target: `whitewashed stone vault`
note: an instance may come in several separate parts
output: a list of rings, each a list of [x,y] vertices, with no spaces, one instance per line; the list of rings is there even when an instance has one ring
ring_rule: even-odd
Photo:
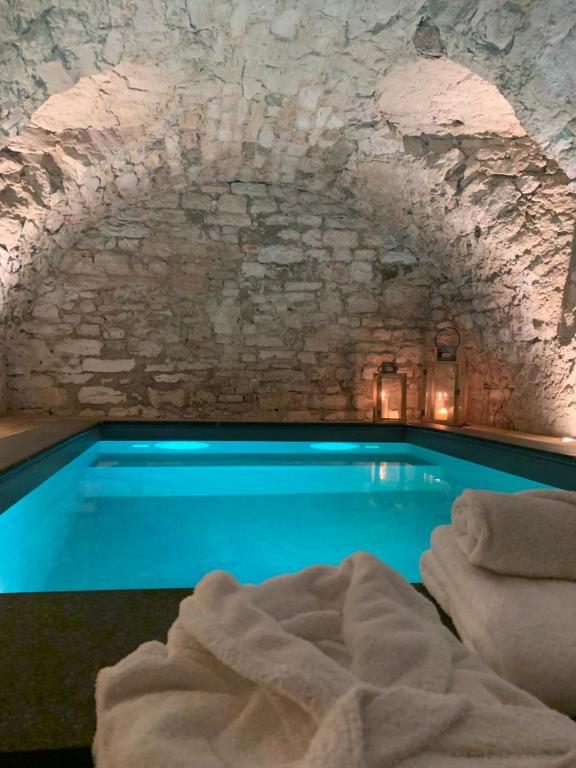
[[[472,369],[471,418],[477,422],[563,434],[576,431],[575,356],[576,259],[571,258],[574,225],[576,9],[571,2],[369,2],[332,0],[301,2],[141,0],[134,2],[21,2],[0,6],[0,122],[5,147],[0,153],[0,300],[3,323],[2,409],[70,414],[198,418],[361,419],[369,417],[369,379],[383,351],[393,349],[410,377],[410,416],[419,416],[418,387],[435,325],[454,321],[464,332],[467,357]]]

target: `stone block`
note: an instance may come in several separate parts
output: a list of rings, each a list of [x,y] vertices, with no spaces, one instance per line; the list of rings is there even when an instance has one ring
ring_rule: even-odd
[[[322,244],[326,246],[338,248],[355,248],[358,242],[358,237],[356,232],[352,230],[331,230],[323,233]]]
[[[350,263],[353,257],[351,249],[346,248],[334,248],[332,253],[332,257],[335,262],[339,262]]]
[[[308,227],[319,228],[322,224],[322,217],[312,214],[305,214],[301,215],[297,215],[296,219],[299,224],[303,226]]]
[[[350,264],[350,277],[353,281],[366,284],[370,284],[372,282],[373,278],[372,266],[365,262],[357,261]]]
[[[116,373],[130,371],[135,367],[136,361],[133,359],[112,359],[90,358],[84,358],[82,362],[82,367],[84,371],[95,372]]]
[[[125,338],[126,334],[124,329],[111,326],[105,326],[102,330],[102,334],[103,338],[108,339],[116,339],[116,340]]]
[[[130,198],[138,195],[138,176],[133,172],[127,172],[117,177],[115,181],[116,185],[121,196],[125,198]]]
[[[378,304],[374,298],[369,296],[359,295],[361,296],[350,296],[347,300],[348,311],[352,314],[360,314],[376,312],[378,308]]]
[[[298,96],[298,101],[301,108],[314,113],[317,109],[319,101],[323,93],[323,89],[322,86],[306,86],[299,91]]]
[[[132,271],[131,266],[131,257],[125,253],[114,251],[101,251],[94,254],[93,261],[95,268],[109,274],[113,275],[128,274]]]
[[[303,282],[289,281],[285,283],[285,289],[287,292],[316,291],[322,288],[324,284],[321,282]]]
[[[258,261],[262,263],[267,263],[281,265],[288,265],[303,262],[305,258],[304,253],[302,249],[290,246],[276,245],[271,245],[263,247],[258,256]]]
[[[32,313],[34,318],[49,322],[57,322],[60,318],[60,314],[58,306],[54,304],[41,303],[35,306]]]
[[[219,198],[217,202],[217,207],[220,212],[235,213],[245,214],[247,210],[247,197],[236,194],[231,194],[229,195],[224,195]]]
[[[320,248],[323,244],[322,232],[318,229],[309,229],[303,233],[302,238],[303,243],[313,248]]]
[[[305,352],[326,352],[330,351],[331,345],[328,339],[322,338],[307,338],[304,343],[304,348]]]
[[[158,383],[162,383],[169,384],[182,382],[188,380],[189,376],[188,374],[180,373],[162,373],[154,376],[154,381]],[[159,368],[162,366],[148,366],[149,369],[155,368]]]
[[[147,358],[151,358],[159,356],[164,350],[164,345],[158,341],[150,340],[144,340],[129,344],[129,346],[131,353],[137,356],[141,356]]]
[[[216,206],[216,202],[209,194],[193,193],[187,193],[182,196],[181,204],[183,209],[206,211],[214,210]]]
[[[285,229],[278,232],[278,236],[281,240],[286,241],[299,241],[301,237],[300,231],[292,229]]]
[[[269,193],[269,185],[264,183],[246,182],[232,182],[230,187],[233,194],[244,195],[248,196],[250,198],[258,198],[267,197]]]
[[[272,34],[285,41],[292,41],[296,39],[300,23],[301,16],[297,9],[287,9],[275,17],[270,27]]]
[[[235,403],[239,403],[243,402],[243,396],[239,394],[230,394],[226,395],[222,394],[218,396],[218,402],[225,404]]]
[[[354,259],[360,261],[373,261],[376,257],[376,251],[373,249],[355,249],[354,252]]]
[[[242,274],[246,277],[250,277],[259,278],[263,277],[266,273],[266,269],[265,265],[248,262],[242,265]]]
[[[55,343],[53,351],[56,356],[87,356],[91,357],[100,355],[102,347],[102,342],[94,339],[82,338],[68,338]]]
[[[160,408],[163,406],[171,406],[177,408],[181,408],[184,406],[186,399],[186,393],[184,389],[178,389],[160,390],[149,388],[147,390],[149,400],[152,406],[156,408]]]
[[[247,227],[251,225],[252,221],[248,215],[240,213],[223,212],[211,213],[206,216],[206,220],[208,224],[213,225],[236,227]],[[235,232],[235,242],[238,242],[238,234]]]
[[[263,334],[251,334],[245,338],[244,342],[247,346],[268,347],[284,347],[284,342],[279,336],[271,336]]]
[[[275,201],[267,199],[257,199],[251,201],[250,206],[250,211],[252,215],[256,215],[269,214],[276,212],[278,209],[278,205]]]
[[[79,390],[78,397],[79,402],[92,405],[118,404],[126,401],[126,394],[110,387],[100,386],[84,386]]]
[[[62,373],[55,376],[57,383],[65,385],[71,384],[75,385],[84,384],[94,378],[94,375],[90,373]]]
[[[82,334],[82,336],[95,337],[100,336],[101,330],[100,325],[94,324],[81,323],[77,327],[78,333]]]
[[[117,238],[140,239],[145,238],[149,233],[148,227],[142,224],[126,221],[127,222],[120,221],[114,222],[103,222],[100,228],[100,234],[109,237]]]

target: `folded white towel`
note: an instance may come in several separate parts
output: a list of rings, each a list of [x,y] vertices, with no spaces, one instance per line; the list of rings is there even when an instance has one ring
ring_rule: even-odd
[[[498,674],[533,694],[548,705],[568,714],[576,715],[576,583],[567,580],[533,579],[499,575],[470,564],[458,546],[452,526],[440,526],[432,533],[432,548],[423,554],[420,564],[423,583],[452,620],[464,644],[476,653]]]
[[[98,725],[94,744],[97,768],[363,768],[484,768],[574,768],[576,764],[576,725],[498,677],[456,640],[440,623],[434,607],[397,574],[369,554],[355,554],[338,567],[315,567],[259,585],[241,587],[233,577],[219,571],[204,578],[193,595],[181,604],[179,617],[169,634],[167,645],[149,642],[115,666],[99,673],[96,692]]]
[[[538,578],[576,579],[576,493],[567,491],[533,490],[510,494],[485,491],[467,490],[453,503],[452,520],[458,544],[471,563],[501,574]]]

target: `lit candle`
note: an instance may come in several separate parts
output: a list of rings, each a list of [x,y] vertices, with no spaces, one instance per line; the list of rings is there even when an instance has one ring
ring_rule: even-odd
[[[389,403],[387,395],[387,391],[383,390],[381,396],[381,415],[383,419],[389,419]]]
[[[438,392],[436,397],[435,410],[435,418],[438,420],[448,420],[448,408],[446,407],[446,403],[447,393],[443,392]]]

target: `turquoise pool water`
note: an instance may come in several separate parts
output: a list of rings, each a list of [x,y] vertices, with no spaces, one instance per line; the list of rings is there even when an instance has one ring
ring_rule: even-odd
[[[199,442],[99,442],[91,447],[0,515],[0,591],[13,592],[191,587],[212,569],[228,569],[242,582],[256,582],[317,563],[335,564],[356,550],[366,550],[379,557],[411,581],[420,581],[418,562],[434,527],[449,521],[451,503],[466,487],[512,492],[544,485],[405,443]]]

